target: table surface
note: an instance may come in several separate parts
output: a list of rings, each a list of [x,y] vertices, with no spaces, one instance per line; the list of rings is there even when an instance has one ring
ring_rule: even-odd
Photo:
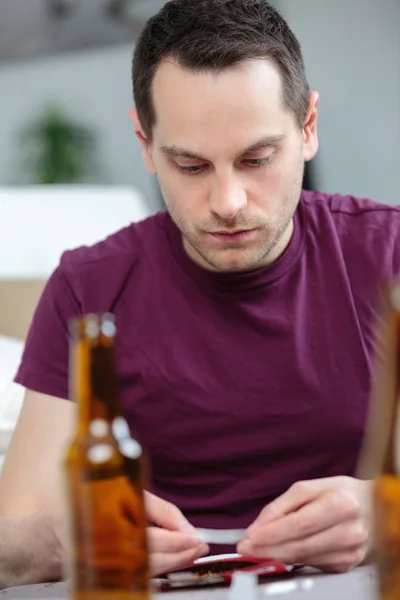
[[[358,568],[351,572],[343,575],[328,575],[306,569],[300,574],[279,579],[267,584],[259,585],[257,589],[257,600],[277,597],[292,600],[373,600],[378,599],[376,569],[372,566]],[[15,587],[0,591],[0,600],[67,600],[68,592],[64,583]],[[184,590],[171,592],[154,594],[153,600],[230,600],[230,588],[214,588],[185,591]],[[279,587],[276,584],[285,584]]]

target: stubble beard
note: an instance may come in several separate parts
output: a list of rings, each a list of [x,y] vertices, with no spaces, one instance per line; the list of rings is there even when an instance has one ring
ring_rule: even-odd
[[[204,262],[205,269],[209,266],[213,270],[224,272],[247,272],[259,269],[268,264],[268,257],[281,241],[290,226],[299,202],[302,186],[302,176],[300,181],[293,182],[292,191],[288,194],[281,206],[276,225],[272,228],[268,223],[252,223],[240,217],[229,222],[216,218],[213,223],[202,223],[197,225],[195,230],[188,227],[184,215],[176,214],[173,208],[175,202],[169,202],[168,195],[162,190],[167,209],[172,219],[182,234],[183,242],[187,252],[192,255],[192,260],[197,254]],[[264,241],[260,241],[257,248],[243,246],[238,250],[243,256],[235,256],[235,249],[230,248],[217,250],[207,249],[201,241],[201,236],[208,235],[206,231],[225,230],[233,230],[242,228],[250,228],[259,225],[265,233]],[[223,254],[233,251],[233,259],[224,260]]]

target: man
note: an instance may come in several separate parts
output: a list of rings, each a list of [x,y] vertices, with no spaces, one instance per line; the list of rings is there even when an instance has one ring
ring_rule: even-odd
[[[58,492],[59,460],[71,430],[76,408],[68,400],[68,318],[77,313],[112,311],[119,326],[117,349],[118,370],[126,415],[133,431],[150,455],[154,495],[147,495],[149,519],[160,526],[149,530],[153,572],[181,565],[210,550],[196,539],[192,526],[219,528],[248,527],[248,538],[237,546],[238,552],[310,564],[328,571],[346,571],[364,560],[370,549],[370,483],[354,478],[368,408],[379,284],[398,273],[399,256],[397,234],[400,221],[399,209],[365,200],[301,191],[304,163],[316,155],[318,93],[309,91],[299,44],[283,19],[263,0],[173,0],[148,22],[137,44],[133,66],[135,108],[131,115],[147,169],[158,177],[168,211],[132,225],[94,246],[67,252],[49,281],[34,318],[17,378],[28,390],[0,481],[0,583],[9,585],[59,577],[63,555],[58,524],[61,512]]]

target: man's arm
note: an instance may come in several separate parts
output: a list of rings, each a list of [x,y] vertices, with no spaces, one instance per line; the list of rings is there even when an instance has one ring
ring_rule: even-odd
[[[58,517],[61,513],[61,496],[60,463],[66,444],[72,433],[76,410],[76,406],[71,402],[27,390],[23,407],[13,435],[0,477],[0,588],[51,580],[61,577],[63,557],[61,537],[58,533]]]
[[[60,463],[74,427],[76,405],[71,402],[31,391],[27,391],[24,403],[0,477],[0,588],[54,580],[62,576],[64,557],[63,548],[62,487]],[[162,499],[147,493],[145,497],[148,518],[159,526],[148,529],[151,566],[153,574],[185,565],[208,552],[208,546],[199,542],[196,537],[194,528],[190,526],[178,508]]]
[[[25,516],[5,515],[0,515],[0,590],[8,587],[56,580],[61,577],[62,549],[59,539],[54,533],[51,516],[47,509],[34,514]]]

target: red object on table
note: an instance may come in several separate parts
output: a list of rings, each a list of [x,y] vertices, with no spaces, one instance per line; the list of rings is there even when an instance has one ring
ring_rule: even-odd
[[[222,555],[212,556],[197,560],[183,568],[180,568],[164,573],[153,579],[158,591],[168,591],[187,588],[205,587],[219,585],[230,585],[234,571],[249,572],[256,574],[260,580],[273,576],[291,573],[296,567],[282,563],[272,559],[259,558],[248,556],[236,555]]]

